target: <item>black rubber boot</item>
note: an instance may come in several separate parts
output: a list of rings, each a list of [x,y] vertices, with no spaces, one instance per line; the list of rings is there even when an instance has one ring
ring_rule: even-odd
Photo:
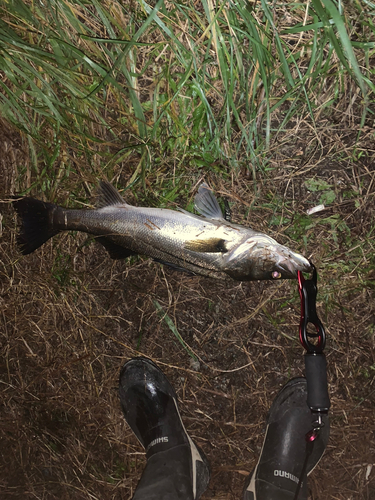
[[[177,405],[177,396],[171,384],[161,370],[151,361],[145,358],[135,358],[125,364],[120,373],[120,387],[119,392],[121,405],[126,421],[146,451],[147,463],[132,500],[197,500],[205,490],[208,484],[210,475],[208,463],[202,451],[197,448],[187,433],[182,422]]]
[[[248,478],[244,488],[243,500],[294,500],[298,484],[303,468],[306,457],[306,434],[312,429],[312,414],[306,402],[307,398],[307,389],[306,378],[296,378],[288,382],[277,395],[270,409],[267,421],[267,429],[260,458],[257,465]],[[329,422],[328,415],[323,415],[323,421],[324,425],[313,445],[311,454],[308,459],[298,500],[307,500],[307,475],[311,473],[321,458],[327,445],[329,436]]]

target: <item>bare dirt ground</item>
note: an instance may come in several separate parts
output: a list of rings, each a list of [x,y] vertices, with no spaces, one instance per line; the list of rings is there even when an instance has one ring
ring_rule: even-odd
[[[300,309],[296,282],[221,283],[210,279],[180,274],[144,258],[133,262],[112,261],[98,244],[86,245],[87,236],[64,234],[53,239],[32,255],[22,257],[15,244],[16,220],[9,203],[1,206],[3,228],[0,243],[0,492],[1,499],[130,499],[145,463],[145,455],[122,418],[117,393],[119,370],[125,361],[140,354],[150,357],[165,371],[177,390],[186,429],[205,452],[212,466],[212,478],[204,499],[239,500],[243,484],[259,457],[267,411],[277,391],[289,378],[304,374],[303,351],[297,340]],[[318,310],[328,332],[327,353],[331,402],[331,438],[325,456],[310,478],[311,499],[375,499],[375,458],[374,257],[374,145],[370,129],[365,130],[359,143],[355,146],[356,130],[346,115],[320,121],[318,139],[307,125],[278,138],[270,152],[270,182],[258,185],[263,208],[249,212],[248,222],[265,231],[271,214],[265,203],[270,192],[289,202],[290,225],[299,228],[295,214],[303,214],[317,193],[308,193],[302,181],[316,176],[327,181],[336,192],[336,202],[319,218],[335,215],[346,224],[332,236],[332,225],[323,222],[301,230],[301,251],[312,258],[320,272]],[[2,199],[28,184],[27,174],[17,179],[16,171],[28,161],[24,140],[2,123],[0,134],[0,194]],[[226,181],[209,178],[218,190],[232,195],[234,220],[241,220],[254,195],[253,183],[244,171]],[[200,361],[198,367],[158,313],[156,300]],[[284,227],[275,227],[273,235],[286,244],[290,243]],[[344,196],[345,189],[357,193],[357,202]],[[362,251],[357,266],[353,267],[354,255]],[[57,193],[56,201],[64,203],[64,193]],[[307,235],[305,250],[302,237]],[[129,173],[123,169],[124,181]]]

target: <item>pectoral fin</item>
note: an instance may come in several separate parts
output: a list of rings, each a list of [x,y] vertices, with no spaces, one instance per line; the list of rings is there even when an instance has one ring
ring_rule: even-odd
[[[165,265],[176,271],[186,273],[192,276],[196,275],[195,273],[185,268],[172,263],[166,261],[161,259],[154,258],[154,261],[161,264]]]
[[[225,245],[225,240],[218,238],[209,238],[211,239],[202,240],[196,239],[198,240],[190,240],[185,243],[184,248],[191,251],[202,253],[224,253],[228,251]]]

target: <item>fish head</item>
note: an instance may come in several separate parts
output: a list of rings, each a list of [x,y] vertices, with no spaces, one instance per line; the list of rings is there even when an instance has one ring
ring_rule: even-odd
[[[259,233],[248,238],[237,247],[227,254],[225,263],[226,273],[235,279],[244,281],[251,280],[258,280],[297,279],[298,275],[298,271],[305,272],[310,272],[312,268],[311,264],[306,258],[284,246],[265,234]]]

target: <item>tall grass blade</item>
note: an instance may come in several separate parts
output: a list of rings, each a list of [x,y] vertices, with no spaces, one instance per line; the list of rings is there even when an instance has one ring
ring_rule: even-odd
[[[173,321],[164,310],[158,301],[154,299],[153,302],[156,309],[158,313],[160,318],[165,321],[165,322],[169,328],[190,356],[195,360],[197,360],[196,356],[194,355],[184,341],[177,329]]]

